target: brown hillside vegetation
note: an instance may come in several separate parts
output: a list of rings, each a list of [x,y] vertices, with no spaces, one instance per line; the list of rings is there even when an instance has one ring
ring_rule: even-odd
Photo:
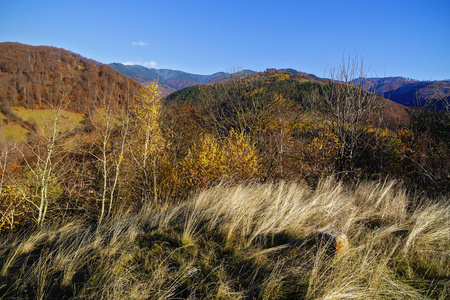
[[[103,105],[105,97],[109,97],[120,103],[135,94],[140,85],[136,82],[110,67],[72,52],[58,48],[46,46],[31,46],[18,43],[0,43],[0,102],[5,106],[22,106],[28,108],[48,108],[63,104],[70,110],[78,112],[84,112],[90,107]]]
[[[291,74],[285,70],[270,70],[222,83],[190,87],[176,92],[163,99],[170,111],[165,121],[172,131],[171,144],[177,158],[191,147],[190,142],[198,139],[198,132],[211,134],[221,141],[231,131],[244,132],[253,143],[262,162],[258,175],[264,180],[305,178],[308,182],[314,182],[321,176],[335,173],[353,180],[364,178],[376,179],[390,177],[400,178],[410,184],[413,189],[426,189],[439,193],[448,191],[448,171],[448,113],[440,112],[430,117],[424,112],[412,110],[378,95],[364,90],[339,78],[324,80],[300,74]]]

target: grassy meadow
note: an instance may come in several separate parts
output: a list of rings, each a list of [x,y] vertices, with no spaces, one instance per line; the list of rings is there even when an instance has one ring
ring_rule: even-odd
[[[428,199],[418,195],[408,195],[405,189],[396,181],[366,182],[350,185],[330,177],[321,180],[315,189],[299,183],[252,183],[230,186],[221,184],[193,195],[186,202],[158,207],[147,205],[137,212],[127,212],[124,207],[121,216],[116,216],[99,225],[86,224],[80,217],[61,224],[54,224],[15,235],[6,235],[1,238],[0,255],[0,299],[270,299],[447,299],[450,292],[450,204],[442,199]],[[350,247],[349,252],[338,257],[329,257],[317,243],[317,234],[322,231],[339,231],[348,235]]]
[[[49,131],[48,124],[51,124],[54,116],[54,110],[50,109],[29,109],[21,107],[13,107],[12,112],[19,118],[31,124],[36,124],[36,129],[40,131]],[[12,122],[8,122],[4,114],[0,114],[0,118],[3,123],[0,129],[0,131],[6,141],[13,141],[18,142],[25,141],[29,135],[30,131],[19,124]],[[84,119],[83,114],[67,111],[61,111],[61,121],[58,125],[61,131],[66,132],[72,131],[76,128],[81,126]]]

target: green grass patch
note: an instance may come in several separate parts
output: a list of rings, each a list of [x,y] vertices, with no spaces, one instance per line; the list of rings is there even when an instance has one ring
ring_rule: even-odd
[[[59,123],[58,127],[61,132],[65,132],[70,131],[82,125],[84,118],[83,114],[62,110],[61,111],[49,109],[28,109],[21,107],[13,107],[13,111],[23,120],[28,121],[32,123],[36,123],[40,130],[45,129],[50,127],[56,114],[60,115],[59,116]]]
[[[92,117],[92,121],[97,124],[99,124],[102,126],[107,126],[107,122],[110,122],[110,126],[118,126],[122,124],[121,120],[114,115],[110,114],[108,115],[104,108],[96,108],[94,116]]]
[[[25,140],[29,131],[18,124],[6,124],[0,128],[0,131],[6,141],[14,141],[19,142]]]

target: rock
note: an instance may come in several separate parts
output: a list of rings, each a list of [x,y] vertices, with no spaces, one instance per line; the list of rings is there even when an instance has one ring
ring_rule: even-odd
[[[325,251],[328,255],[333,256],[340,257],[348,253],[349,249],[348,237],[344,233],[338,232],[320,232],[318,236],[318,243],[319,247],[326,247]]]

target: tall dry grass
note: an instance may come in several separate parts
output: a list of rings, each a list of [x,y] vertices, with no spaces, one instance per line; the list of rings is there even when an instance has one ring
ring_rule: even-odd
[[[330,177],[321,181],[314,190],[298,183],[254,184],[231,186],[221,185],[199,193],[188,202],[174,207],[142,209],[141,213],[124,215],[98,227],[87,226],[78,220],[57,228],[48,228],[17,237],[3,238],[0,253],[1,270],[0,285],[0,299],[16,298],[147,299],[249,299],[422,299],[426,298],[447,299],[450,286],[450,203],[444,199],[428,199],[409,196],[397,182],[363,182],[355,186],[348,186]],[[316,244],[316,236],[320,231],[339,231],[349,235],[350,250],[346,255],[331,258]]]

